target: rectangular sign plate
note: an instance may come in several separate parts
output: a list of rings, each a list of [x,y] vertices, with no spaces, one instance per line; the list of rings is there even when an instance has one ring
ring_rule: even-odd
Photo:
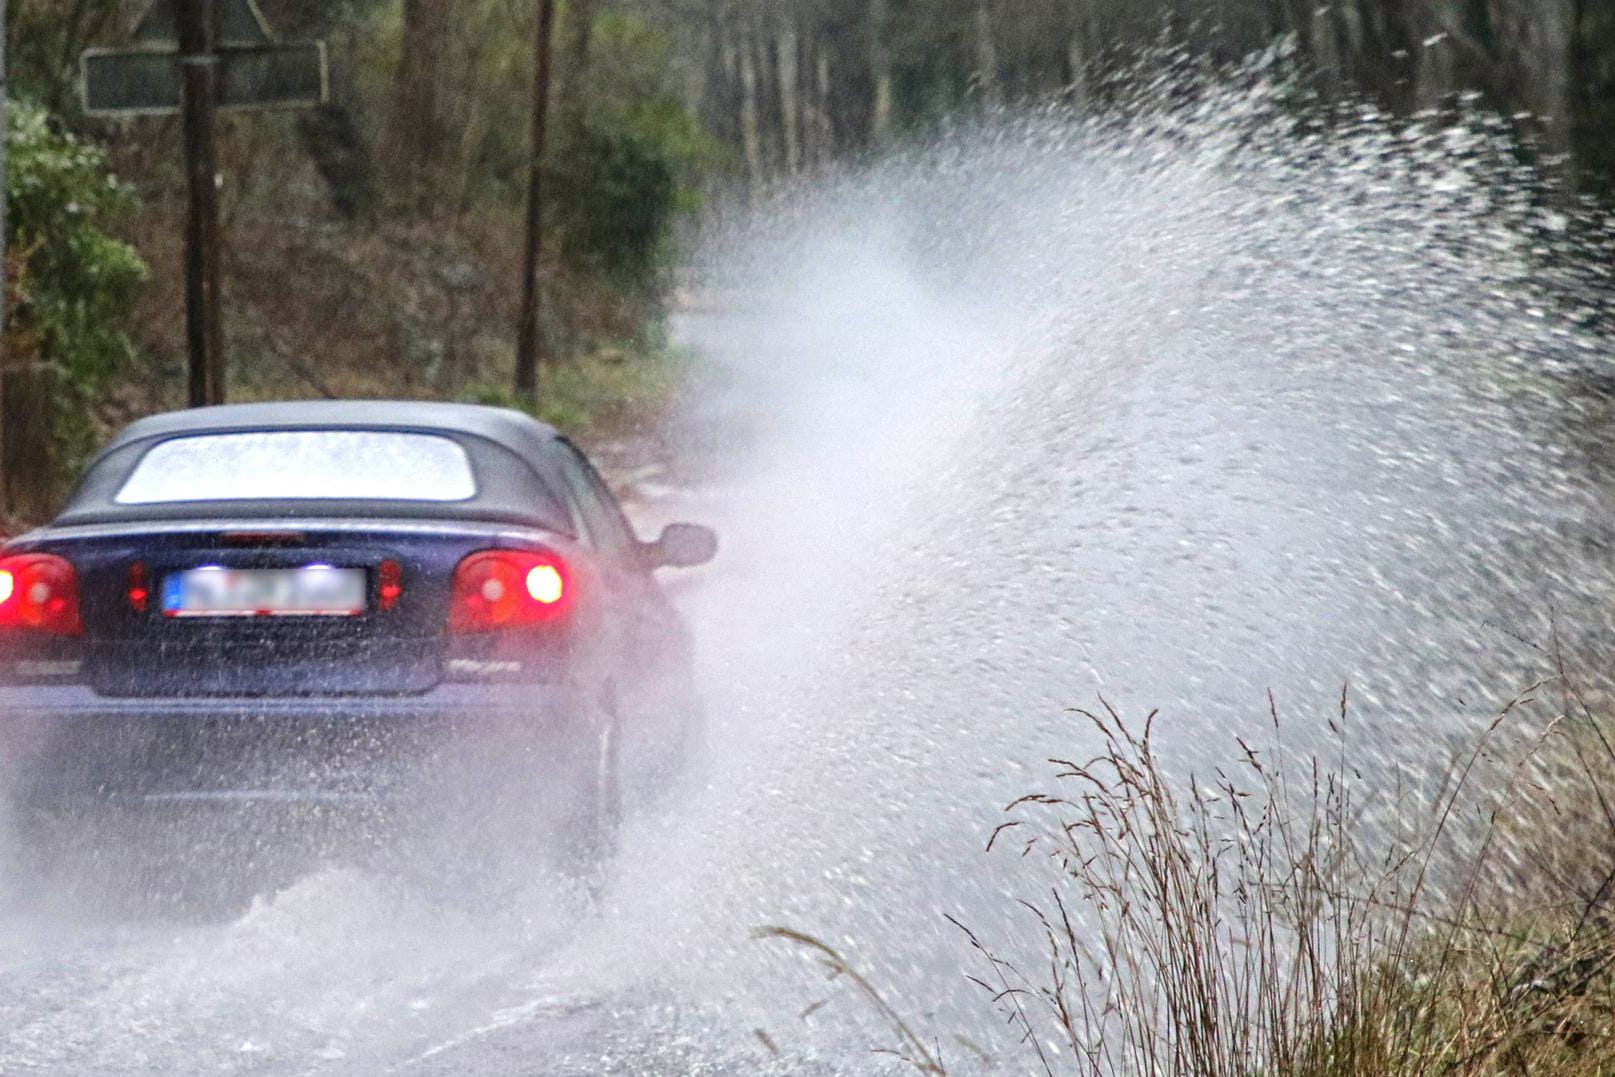
[[[234,569],[219,567],[205,567],[172,574],[164,578],[162,609],[166,617],[254,617],[301,616],[350,617],[366,612],[367,578],[366,570],[317,566],[292,569]]]
[[[324,103],[328,94],[328,69],[324,42],[312,42],[255,47],[222,48],[216,55],[218,67],[218,107],[236,109],[307,107]],[[183,79],[179,54],[173,49],[91,50],[83,53],[83,96],[88,114],[105,116],[160,115],[179,113],[183,100]]]

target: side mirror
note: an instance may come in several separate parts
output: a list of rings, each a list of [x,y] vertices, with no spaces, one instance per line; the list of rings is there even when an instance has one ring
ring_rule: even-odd
[[[700,566],[712,561],[717,554],[718,542],[715,532],[704,526],[685,523],[675,523],[667,526],[656,541],[645,545],[646,561],[651,568],[666,567],[683,568]]]

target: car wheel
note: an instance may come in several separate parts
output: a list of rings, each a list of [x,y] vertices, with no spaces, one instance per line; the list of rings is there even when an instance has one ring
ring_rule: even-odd
[[[621,776],[622,728],[613,693],[607,689],[599,706],[594,708],[587,721],[578,762],[582,778],[567,831],[571,839],[574,859],[586,872],[597,873],[616,853],[623,816]]]

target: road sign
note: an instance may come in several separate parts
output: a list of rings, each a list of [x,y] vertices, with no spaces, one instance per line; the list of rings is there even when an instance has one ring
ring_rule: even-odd
[[[317,106],[325,101],[328,93],[328,66],[323,42],[277,43],[255,0],[212,0],[216,106],[237,109]],[[177,0],[152,0],[133,32],[134,46],[127,49],[89,49],[82,56],[83,99],[89,115],[111,116],[175,114],[182,109],[184,79],[180,54],[179,6]]]
[[[225,397],[218,208],[218,184],[214,140],[214,112],[219,107],[243,109],[319,105],[327,96],[326,52],[322,42],[278,43],[254,0],[151,0],[134,31],[133,47],[120,50],[90,49],[82,57],[84,109],[91,114],[129,116],[182,112],[188,195],[186,230],[186,331],[192,406],[222,403]]]
[[[323,41],[292,44],[220,48],[216,54],[217,107],[231,109],[310,107],[325,102],[328,91],[327,53]],[[179,113],[183,98],[183,74],[177,49],[143,49],[121,50],[91,49],[83,54],[83,97],[87,114],[105,116],[158,115]]]

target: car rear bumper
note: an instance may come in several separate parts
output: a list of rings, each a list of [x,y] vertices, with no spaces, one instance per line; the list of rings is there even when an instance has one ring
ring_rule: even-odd
[[[495,781],[532,781],[534,775],[562,770],[589,739],[588,714],[575,689],[552,685],[443,685],[427,693],[409,696],[112,698],[80,686],[0,687],[0,789],[14,800],[32,804],[90,799],[158,804],[378,802],[484,787]]]

